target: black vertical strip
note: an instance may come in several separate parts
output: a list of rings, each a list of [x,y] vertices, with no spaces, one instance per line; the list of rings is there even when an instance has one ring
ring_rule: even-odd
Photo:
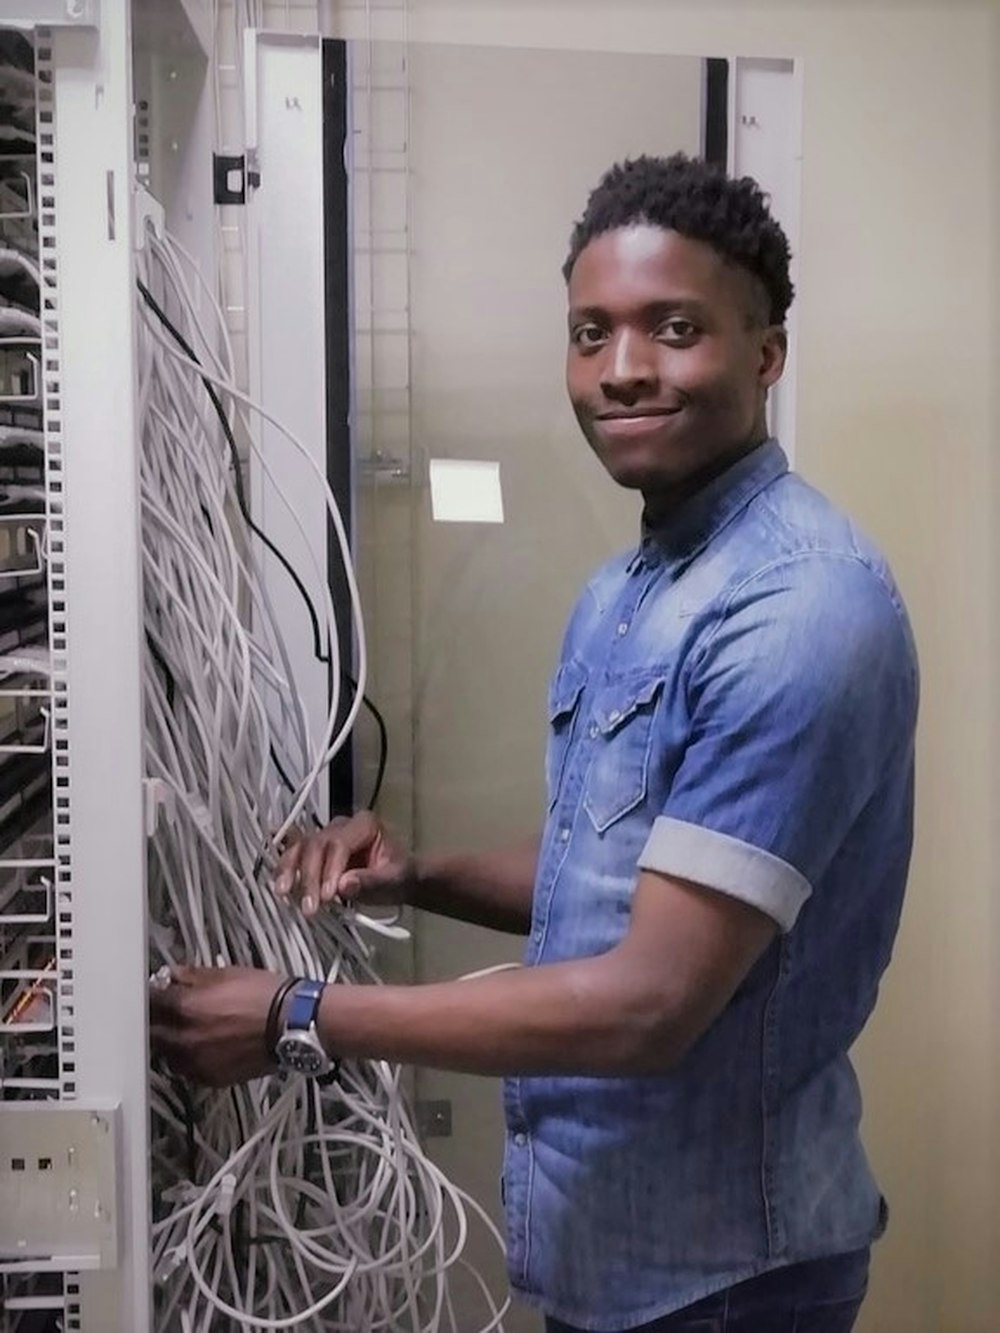
[[[347,47],[344,41],[326,40],[322,43],[324,205],[327,476],[341,510],[349,541],[353,541],[352,502],[352,456],[349,417],[350,402],[349,201],[345,154],[348,102]],[[342,723],[354,698],[348,678],[353,675],[355,646],[348,586],[332,521],[327,522],[327,572],[340,634],[340,661],[343,683],[337,727]],[[331,815],[353,813],[354,801],[353,746],[349,740],[332,762],[329,773]]]
[[[726,169],[728,158],[728,95],[729,61],[723,58],[708,58],[705,62],[706,67],[705,120],[704,128],[705,160]]]

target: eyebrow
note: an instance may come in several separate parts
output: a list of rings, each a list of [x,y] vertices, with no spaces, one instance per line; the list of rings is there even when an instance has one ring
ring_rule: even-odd
[[[679,296],[648,303],[642,307],[641,314],[647,318],[661,317],[667,314],[681,312],[686,314],[703,315],[706,308],[703,302],[696,298]],[[613,315],[607,307],[596,305],[570,307],[568,319],[571,324],[583,320],[591,320],[595,322],[608,321]]]

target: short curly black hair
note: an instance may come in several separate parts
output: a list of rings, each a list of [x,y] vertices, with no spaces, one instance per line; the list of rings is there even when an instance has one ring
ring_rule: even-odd
[[[789,276],[790,249],[784,232],[769,212],[768,200],[756,182],[749,177],[731,178],[719,167],[679,152],[666,158],[645,155],[616,164],[608,170],[590,196],[584,213],[573,229],[563,273],[567,282],[579,254],[591,240],[610,230],[642,223],[657,226],[706,243],[727,260],[758,278],[767,295],[769,324],[783,324],[795,292]]]

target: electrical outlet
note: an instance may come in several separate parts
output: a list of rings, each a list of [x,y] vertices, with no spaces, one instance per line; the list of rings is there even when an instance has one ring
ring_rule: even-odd
[[[422,1139],[437,1137],[450,1137],[452,1133],[452,1104],[450,1100],[418,1100],[416,1104],[416,1117],[418,1133]]]

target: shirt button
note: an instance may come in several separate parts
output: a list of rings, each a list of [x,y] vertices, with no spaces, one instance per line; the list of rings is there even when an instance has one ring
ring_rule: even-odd
[[[570,831],[569,827],[563,826],[559,832],[560,841],[567,842],[570,836]]]
[[[599,733],[599,728],[596,723],[595,723],[590,726],[589,731],[589,736],[592,738],[596,738]]]
[[[542,933],[541,929],[537,929],[533,931],[532,938],[535,943],[540,943],[542,939]]]
[[[629,627],[629,622],[623,621],[617,625],[617,633],[619,636],[623,636],[627,634]]]
[[[609,721],[614,722],[620,719],[621,715],[620,710],[615,709],[610,712],[609,717]]]
[[[514,1138],[514,1145],[519,1148],[524,1148],[527,1143],[527,1139],[526,1135],[522,1133],[517,1133]]]

